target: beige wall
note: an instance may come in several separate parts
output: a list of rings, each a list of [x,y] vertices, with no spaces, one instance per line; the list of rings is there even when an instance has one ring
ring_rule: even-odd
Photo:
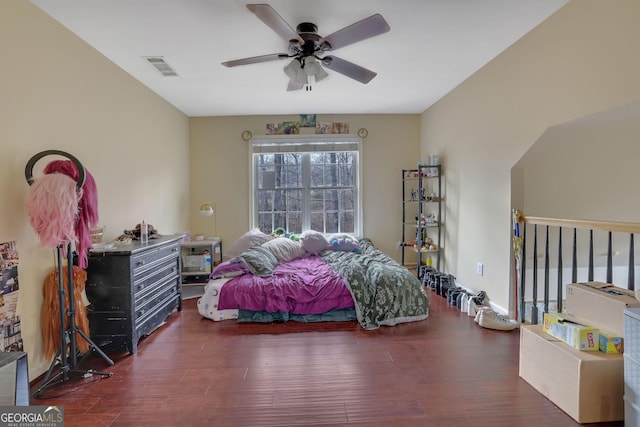
[[[106,239],[113,239],[143,219],[167,234],[188,229],[189,179],[188,136],[188,118],[117,67],[27,1],[1,0],[0,5],[0,52],[3,56],[0,71],[0,179],[3,213],[0,217],[0,241],[17,241],[20,258],[19,271],[20,287],[17,311],[22,320],[22,335],[29,358],[30,378],[34,378],[48,369],[49,361],[44,359],[40,325],[43,279],[54,267],[52,250],[43,248],[30,225],[26,207],[29,188],[24,177],[25,164],[34,154],[51,149],[63,150],[77,157],[97,181],[100,220],[107,228]],[[39,170],[56,157],[45,157],[36,164],[36,178]]]
[[[639,170],[640,146],[638,139],[640,132],[640,100],[623,106],[551,127],[542,136],[520,160],[516,167],[522,174],[522,187],[525,198],[522,205],[527,215],[563,218],[588,219],[604,219],[614,221],[640,222],[640,199],[637,195]]]
[[[544,22],[464,82],[421,116],[421,153],[440,153],[447,179],[447,221],[455,226],[447,228],[446,267],[466,287],[486,290],[494,303],[505,309],[509,308],[510,285],[510,213],[513,201],[520,203],[524,200],[523,195],[511,192],[511,170],[522,156],[550,126],[632,102],[640,98],[640,58],[637,54],[637,42],[640,38],[640,2],[633,0],[606,2],[595,0],[574,0]],[[611,185],[612,200],[629,196]],[[484,277],[475,275],[476,262],[484,262]],[[522,177],[516,177],[514,183],[517,190],[524,188]],[[630,181],[637,181],[637,171],[629,170]],[[597,212],[608,217],[615,210]]]
[[[230,244],[249,229],[249,172],[248,143],[241,140],[241,132],[248,129],[255,135],[264,134],[266,124],[299,119],[299,116],[243,116],[239,117],[211,117],[190,119],[191,197],[191,211],[192,233],[211,235],[212,226],[223,240],[223,247]],[[416,167],[418,161],[419,115],[318,115],[316,120],[326,122],[348,122],[352,133],[363,127],[368,130],[368,136],[363,143],[363,169],[364,235],[372,239],[382,250],[399,260],[400,253],[397,247],[401,231],[401,169]],[[216,211],[214,218],[201,216],[198,211],[199,206],[204,200],[216,203]]]

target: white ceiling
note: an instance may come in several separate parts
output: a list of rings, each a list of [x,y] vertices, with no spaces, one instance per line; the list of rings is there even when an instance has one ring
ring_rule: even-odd
[[[35,4],[94,48],[188,116],[287,114],[326,114],[421,113],[484,65],[565,4],[567,0],[272,0],[268,3],[294,28],[301,22],[314,22],[318,27],[318,34],[325,36],[375,13],[382,14],[392,28],[389,32],[331,52],[336,56],[377,72],[378,76],[366,85],[329,70],[330,77],[315,84],[312,91],[286,92],[288,80],[281,68],[289,61],[278,61],[228,68],[221,65],[223,61],[287,51],[288,43],[275,33],[246,8],[247,0],[31,0]],[[164,77],[142,57],[163,56],[180,76]]]

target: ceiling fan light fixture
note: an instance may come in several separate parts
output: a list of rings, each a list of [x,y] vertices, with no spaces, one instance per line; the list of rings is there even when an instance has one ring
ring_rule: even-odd
[[[287,77],[291,80],[298,83],[305,84],[307,83],[307,76],[300,63],[298,59],[294,59],[287,65],[283,69]]]
[[[322,80],[329,76],[328,74],[322,67],[314,57],[308,57],[304,59],[304,68],[298,58],[293,60],[283,68],[286,76],[291,80],[297,83],[305,85],[310,84],[310,81],[317,82]]]
[[[306,61],[304,70],[307,75],[311,76],[311,75],[315,76],[315,81],[320,81],[326,78],[328,74],[322,67],[316,59],[312,57],[308,57]]]

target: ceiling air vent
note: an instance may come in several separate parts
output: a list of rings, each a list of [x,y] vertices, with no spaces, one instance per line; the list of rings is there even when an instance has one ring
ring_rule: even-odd
[[[178,75],[169,64],[165,61],[164,57],[145,57],[143,58],[156,68],[162,75],[166,77],[173,76],[178,76]]]

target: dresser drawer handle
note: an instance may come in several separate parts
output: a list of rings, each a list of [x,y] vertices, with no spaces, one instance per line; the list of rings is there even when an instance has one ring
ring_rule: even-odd
[[[138,317],[140,317],[147,311],[145,310],[140,310],[138,313]]]
[[[139,260],[137,263],[138,267],[139,266],[145,265],[145,260]]]
[[[177,252],[178,250],[178,248],[172,248],[172,252]]]

